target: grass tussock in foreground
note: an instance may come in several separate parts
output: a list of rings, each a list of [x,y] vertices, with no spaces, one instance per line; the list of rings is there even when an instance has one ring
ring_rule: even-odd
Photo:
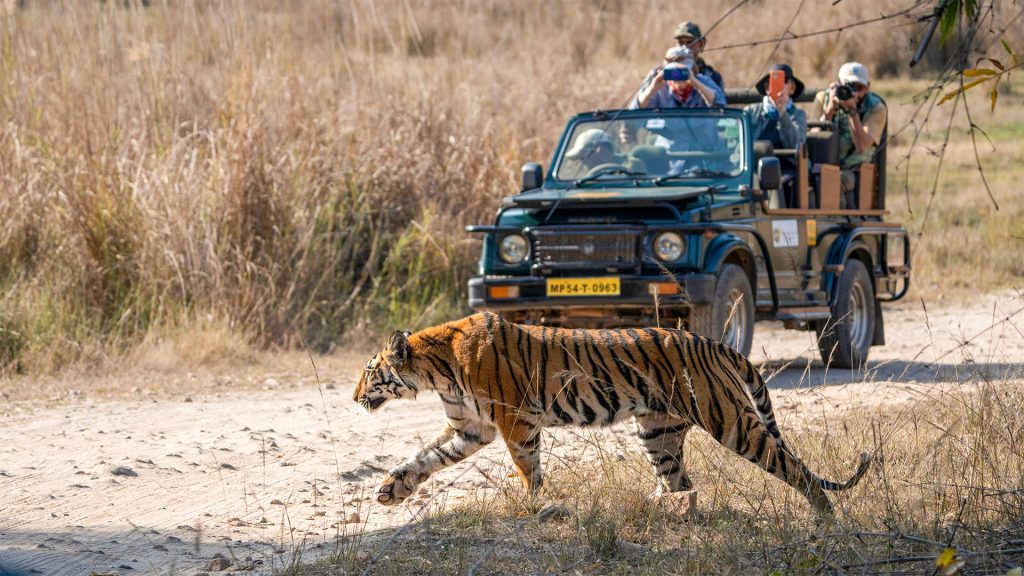
[[[707,0],[689,4],[616,2],[411,3],[394,1],[206,3],[54,1],[5,9],[0,18],[0,215],[0,373],[42,373],[82,362],[94,367],[127,348],[194,330],[229,332],[259,346],[329,348],[346,334],[358,336],[400,326],[412,329],[464,313],[465,279],[473,273],[479,244],[461,230],[465,224],[489,221],[502,196],[515,192],[521,162],[548,159],[565,119],[579,110],[620,107],[664,50],[675,21],[695,17],[708,27],[729,8]],[[859,29],[859,35],[821,35],[790,43],[721,49],[745,29],[767,38],[779,35],[801,2],[781,0],[737,11],[711,34],[708,57],[725,75],[728,88],[750,87],[770,60],[789,60],[809,83],[829,77],[841,61],[857,57],[882,76],[898,74],[916,28],[896,19]],[[992,270],[993,283],[1019,277],[1019,260],[998,259],[993,267],[978,254],[995,253],[1020,229],[1007,222],[964,246],[978,270]],[[957,163],[963,181],[941,189],[940,207],[951,197],[980,206],[957,224],[967,239],[990,227],[979,182]],[[934,278],[958,278],[963,253],[920,249],[914,265]],[[859,2],[827,8],[829,25],[866,19],[890,9],[882,2]],[[994,180],[1005,213],[1018,216],[1024,200],[1001,189],[1018,178],[1014,161],[997,161]],[[931,165],[913,164],[907,212],[937,230],[921,213]],[[820,8],[793,19],[794,30],[821,28]],[[896,111],[921,85],[890,95],[895,123],[908,114]],[[1020,95],[1006,93],[997,114],[1019,114]],[[992,138],[997,143],[1011,142],[1019,160],[1019,134],[1003,131]],[[1008,40],[1019,45],[1021,35],[1011,30]]]
[[[912,404],[880,408],[852,407],[797,429],[783,422],[782,431],[812,469],[830,478],[849,474],[861,446],[875,449],[875,465],[859,486],[837,498],[837,521],[818,523],[802,496],[697,432],[686,456],[698,491],[699,511],[694,519],[681,518],[670,506],[653,504],[645,498],[655,481],[639,452],[622,456],[597,448],[598,457],[564,460],[546,457],[547,487],[536,500],[509,485],[465,503],[428,505],[422,519],[395,532],[341,538],[335,552],[314,563],[280,567],[279,574],[291,576],[342,574],[441,574],[464,573],[511,574],[930,574],[941,551],[952,547],[965,563],[959,574],[1001,574],[1024,563],[1024,446],[1024,387],[995,386],[981,382],[928,391]],[[549,503],[566,507],[565,516],[541,522],[536,513]]]

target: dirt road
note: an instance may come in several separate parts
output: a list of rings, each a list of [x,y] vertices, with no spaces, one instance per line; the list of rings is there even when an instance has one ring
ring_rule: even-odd
[[[54,408],[23,404],[5,406],[0,421],[0,574],[192,574],[220,569],[265,571],[296,559],[296,552],[329,545],[340,534],[398,526],[415,518],[421,502],[445,503],[473,491],[495,489],[511,468],[500,441],[431,480],[415,502],[391,509],[371,503],[371,494],[383,471],[430,439],[439,427],[440,404],[434,396],[388,406],[373,417],[361,413],[349,398],[359,364],[331,377],[337,384],[286,392],[267,391],[158,401],[70,402]],[[779,372],[770,380],[783,429],[798,424],[824,402],[833,409],[858,409],[875,404],[901,402],[943,386],[961,386],[981,376],[992,381],[1021,379],[1024,368],[1024,312],[1001,322],[1024,305],[1021,295],[1004,292],[967,307],[906,305],[886,311],[889,346],[873,350],[873,363],[866,374],[822,370],[809,335],[758,326],[753,358],[765,364],[765,373]],[[558,431],[545,439],[546,452],[593,450],[593,442],[579,442],[578,431]],[[605,451],[636,450],[625,425],[596,433]]]

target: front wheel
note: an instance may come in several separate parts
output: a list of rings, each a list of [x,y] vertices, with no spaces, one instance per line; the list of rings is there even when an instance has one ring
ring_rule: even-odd
[[[866,362],[873,339],[875,323],[875,299],[872,280],[866,266],[860,260],[848,260],[840,276],[835,302],[831,310],[831,319],[816,327],[820,353],[823,361],[827,367],[848,368],[861,368]]]
[[[741,267],[731,264],[725,264],[718,275],[712,303],[707,305],[695,305],[691,311],[690,330],[702,336],[720,341],[746,357],[751,350],[755,317],[752,291],[749,279]]]

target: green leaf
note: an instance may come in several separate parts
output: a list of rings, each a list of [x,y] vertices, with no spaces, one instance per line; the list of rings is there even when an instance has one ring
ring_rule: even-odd
[[[1000,39],[1002,45],[1005,50],[1011,57],[1016,58],[1016,55],[1008,43],[1004,38]]]
[[[963,75],[966,77],[993,76],[997,74],[995,70],[987,68],[976,68],[974,69],[968,69],[963,71]]]
[[[957,18],[961,4],[960,0],[952,0],[946,4],[940,17],[940,36],[942,43],[946,43],[951,37],[957,22]]]
[[[944,95],[937,104],[940,105],[953,98],[959,94],[989,80],[987,76],[972,81]]]

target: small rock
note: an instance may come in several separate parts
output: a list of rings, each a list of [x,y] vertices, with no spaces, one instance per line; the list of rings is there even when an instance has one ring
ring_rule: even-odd
[[[617,543],[619,550],[623,555],[641,555],[647,553],[648,548],[642,545],[622,540],[618,540]]]
[[[222,463],[220,466],[221,468],[231,470],[236,470],[238,469],[234,466],[228,463]]]
[[[217,572],[225,570],[231,566],[230,562],[227,558],[221,557],[214,557],[205,567],[206,570],[213,572]]]
[[[167,552],[168,548],[167,547],[162,545],[163,544],[157,544],[153,546],[154,551],[155,550],[161,551],[163,552]]]
[[[558,504],[549,504],[538,512],[537,517],[539,522],[561,521],[567,519],[571,516],[571,512],[566,506]]]
[[[185,397],[183,401],[186,403],[190,403],[194,401],[193,400],[191,397]]]
[[[333,390],[337,388],[336,387],[334,383],[327,383],[325,386],[325,388],[329,390]]]
[[[353,524],[359,523],[361,520],[360,515],[357,513],[353,512],[353,513],[349,515],[346,521],[346,523]]]
[[[125,466],[115,466],[111,471],[112,475],[116,476],[137,477],[138,475],[132,468]]]
[[[171,535],[170,535],[165,538],[166,543],[167,542],[173,544],[182,544],[183,540],[175,536]]]
[[[270,501],[270,505],[284,505],[284,502],[278,499],[275,499]]]
[[[695,490],[666,493],[661,498],[661,502],[667,507],[670,512],[682,516],[686,519],[690,519],[694,518],[697,512],[697,491]]]

